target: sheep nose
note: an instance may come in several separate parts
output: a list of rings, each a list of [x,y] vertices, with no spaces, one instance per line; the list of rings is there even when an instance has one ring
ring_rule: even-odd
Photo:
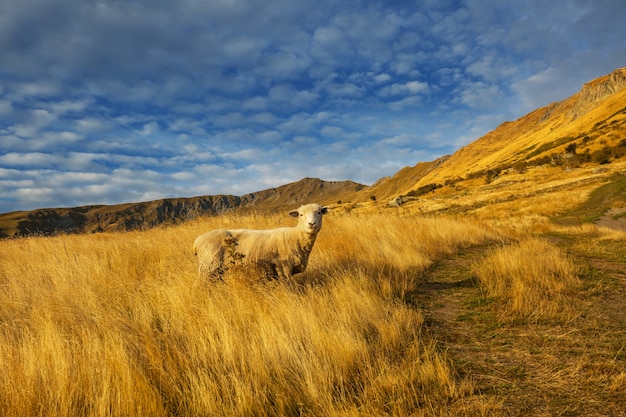
[[[310,227],[315,227],[316,223],[314,222],[310,222],[308,223]]]

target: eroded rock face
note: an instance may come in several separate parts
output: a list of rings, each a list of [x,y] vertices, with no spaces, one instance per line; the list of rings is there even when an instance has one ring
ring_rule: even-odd
[[[582,89],[576,96],[578,96],[576,102],[572,107],[570,113],[574,119],[581,116],[594,108],[597,103],[620,91],[626,87],[626,67],[615,70],[606,76],[600,77],[583,85]]]

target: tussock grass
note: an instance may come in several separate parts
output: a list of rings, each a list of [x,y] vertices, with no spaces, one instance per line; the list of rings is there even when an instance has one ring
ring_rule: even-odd
[[[512,245],[499,248],[493,251],[487,257],[473,264],[473,270],[488,297],[492,297],[499,301],[500,320],[505,322],[519,320],[531,322],[542,320],[568,320],[576,315],[566,295],[580,285],[578,277],[579,270],[572,260],[560,249],[544,240],[536,238],[529,238]]]
[[[252,284],[250,279],[211,284],[198,279],[190,245],[198,234],[213,227],[275,227],[279,218],[260,216],[209,218],[175,227],[140,232],[29,238],[0,241],[0,410],[6,416],[95,416],[112,415],[187,416],[210,415],[233,416],[305,415],[480,415],[496,408],[492,400],[475,394],[471,381],[457,375],[451,362],[424,329],[421,311],[404,303],[403,294],[414,289],[420,272],[438,258],[465,246],[503,238],[499,234],[482,225],[448,219],[331,215],[326,219],[307,272],[293,283]]]
[[[387,296],[403,297],[405,293],[414,290],[424,271],[440,258],[472,245],[496,241],[503,241],[507,239],[505,233],[482,223],[476,223],[469,220],[462,221],[443,217],[425,217],[373,215],[355,215],[346,216],[332,216],[325,219],[327,231],[322,231],[314,249],[309,269],[320,271],[331,277],[339,271],[346,271],[353,274],[363,271],[372,279],[377,280],[378,290]]]

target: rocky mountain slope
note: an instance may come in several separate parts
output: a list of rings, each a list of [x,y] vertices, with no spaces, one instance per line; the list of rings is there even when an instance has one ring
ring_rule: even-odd
[[[153,227],[158,225],[177,223],[200,216],[221,214],[234,210],[244,211],[249,210],[265,211],[286,210],[311,201],[317,201],[325,204],[337,202],[347,195],[352,195],[366,186],[350,181],[327,181],[311,178],[305,178],[297,182],[240,196],[226,195],[165,199],[147,202],[112,205],[102,205],[65,208],[40,209],[27,212],[16,212],[0,215],[0,237],[8,237],[41,234],[99,232],[105,231],[130,230]]]

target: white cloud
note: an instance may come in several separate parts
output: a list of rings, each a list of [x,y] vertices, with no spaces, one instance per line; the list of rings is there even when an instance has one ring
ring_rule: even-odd
[[[328,94],[332,96],[343,97],[351,97],[355,98],[362,97],[365,93],[364,89],[352,83],[346,83],[344,84],[337,84],[329,85],[327,89]]]
[[[25,153],[19,153],[11,152],[0,156],[0,163],[4,166],[45,166],[56,161],[58,162],[60,158],[57,156],[39,152]]]
[[[16,85],[14,90],[19,100],[23,100],[24,98],[41,97],[47,97],[54,96],[58,94],[60,90],[60,85],[57,84],[50,81],[38,80],[35,82],[19,83]]]
[[[25,119],[24,123],[15,125],[10,129],[18,136],[24,138],[30,138],[34,137],[43,129],[47,127],[57,120],[57,117],[53,114],[46,110],[37,108],[25,112]]]
[[[411,143],[416,141],[417,139],[415,136],[408,133],[401,133],[403,134],[388,138],[384,139],[379,143],[389,146],[404,146]]]
[[[381,73],[374,76],[373,79],[376,83],[385,83],[391,80],[392,78],[389,74],[385,73]]]
[[[176,118],[168,123],[168,129],[172,131],[179,132],[185,132],[196,135],[202,135],[206,133],[203,127],[203,122],[195,119],[187,118]]]
[[[416,94],[429,91],[428,90],[428,84],[424,82],[414,81],[410,81],[405,84],[405,86],[409,93],[414,94]]]
[[[258,111],[267,109],[268,103],[267,97],[263,97],[257,96],[245,100],[242,107],[247,110],[256,110]]]
[[[280,110],[290,109],[291,110],[305,108],[309,106],[318,99],[318,95],[315,92],[303,90],[297,90],[292,86],[288,84],[280,84],[273,87],[269,90],[268,98],[273,106]]]
[[[153,135],[159,132],[160,130],[159,124],[155,121],[151,121],[151,122],[144,124],[142,128],[138,133],[139,135],[144,136],[148,136]]]
[[[384,87],[379,90],[379,94],[383,97],[397,96],[402,95],[414,95],[422,93],[426,93],[429,91],[429,87],[428,83],[417,81],[411,81],[404,83],[395,83],[389,86]]]
[[[75,127],[78,132],[85,133],[96,132],[101,131],[111,126],[110,122],[105,120],[93,117],[86,117],[74,121]]]
[[[247,148],[249,149],[244,149],[233,152],[227,152],[222,155],[225,159],[234,160],[240,163],[243,160],[254,161],[259,159],[259,150],[257,149]]]
[[[234,38],[227,40],[223,46],[223,51],[229,59],[234,61],[236,64],[245,66],[258,60],[267,44],[267,41],[263,39],[246,36],[238,36]]]
[[[473,83],[467,83],[459,96],[462,103],[473,109],[479,109],[483,108],[490,109],[496,109],[498,104],[501,100],[502,92],[497,85],[492,85],[482,82],[477,82]]]
[[[75,132],[69,131],[62,131],[58,132],[54,131],[48,131],[42,134],[42,141],[47,147],[53,144],[56,146],[62,145],[65,146],[69,146],[83,139],[84,136]]]
[[[46,107],[55,115],[59,116],[63,115],[67,113],[79,113],[84,111],[91,105],[91,100],[86,99],[76,100],[71,100],[69,99],[56,102],[46,103],[40,103],[41,107]]]
[[[335,47],[340,42],[344,42],[345,38],[344,34],[337,28],[333,27],[320,27],[315,30],[313,37],[313,41],[318,42],[323,45],[327,45]]]
[[[261,112],[263,113],[258,113],[248,116],[248,120],[252,121],[252,122],[264,125],[274,125],[280,120],[278,117],[273,114],[269,112]]]

